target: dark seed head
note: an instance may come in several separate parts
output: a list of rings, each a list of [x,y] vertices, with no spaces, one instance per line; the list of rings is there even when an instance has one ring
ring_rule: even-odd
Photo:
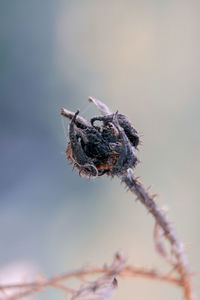
[[[137,137],[137,133],[134,128],[134,136],[130,134],[133,132],[133,127],[129,128],[131,122],[123,124],[123,115],[114,114],[107,116],[93,118],[90,126],[80,127],[79,122],[75,122],[79,112],[77,112],[71,120],[69,132],[70,141],[68,145],[66,153],[67,155],[67,159],[73,163],[75,167],[79,172],[79,174],[85,177],[92,177],[101,176],[104,174],[111,175],[111,176],[124,174],[128,168],[133,168],[137,163],[136,151],[135,147],[137,143],[135,137]],[[95,126],[95,120],[103,121],[102,126]]]

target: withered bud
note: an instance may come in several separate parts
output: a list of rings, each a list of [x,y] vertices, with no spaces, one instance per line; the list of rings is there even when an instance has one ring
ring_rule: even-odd
[[[79,115],[79,111],[74,113],[65,109],[60,110],[62,115],[70,119],[69,132],[69,141],[66,152],[67,158],[74,166],[78,170],[80,175],[89,178],[100,176],[106,174],[112,176],[116,175],[119,176],[124,175],[127,169],[135,167],[138,161],[136,154],[136,150],[139,143],[139,137],[137,132],[127,117],[117,112],[113,114],[107,106],[99,100],[90,97],[89,101],[94,103],[100,111],[102,115],[93,117],[89,122]]]

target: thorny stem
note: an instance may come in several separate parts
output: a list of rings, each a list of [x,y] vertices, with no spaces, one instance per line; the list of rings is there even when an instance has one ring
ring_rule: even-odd
[[[183,244],[180,242],[175,230],[173,226],[164,213],[164,212],[159,209],[154,200],[154,199],[143,186],[135,177],[132,170],[128,168],[127,174],[121,177],[122,182],[124,182],[131,192],[135,194],[137,198],[147,209],[154,217],[156,221],[164,231],[165,236],[171,244],[172,250],[177,260],[177,269],[179,273],[181,278],[181,282],[184,289],[185,298],[188,300],[197,300],[195,293],[192,282],[191,277],[191,273],[189,263],[187,257],[185,253]]]
[[[172,253],[176,259],[176,263],[175,264],[171,261],[172,266],[176,268],[180,276],[179,277],[181,285],[184,289],[185,298],[188,300],[196,300],[197,298],[192,284],[190,267],[183,245],[179,239],[173,226],[164,213],[156,204],[153,197],[148,192],[139,181],[135,178],[131,169],[128,169],[125,175],[118,175],[121,179],[126,185],[132,193],[136,195],[138,200],[142,203],[153,216],[155,220],[157,225],[162,229],[165,237],[169,242],[171,246]],[[89,101],[96,105],[96,106],[100,111],[103,116],[108,115],[112,113],[108,107],[101,101],[91,97],[89,97]],[[68,111],[62,108],[61,114],[66,117],[70,119],[73,117],[74,113]],[[81,123],[85,125],[85,119],[78,121]],[[167,261],[170,262],[170,260]]]

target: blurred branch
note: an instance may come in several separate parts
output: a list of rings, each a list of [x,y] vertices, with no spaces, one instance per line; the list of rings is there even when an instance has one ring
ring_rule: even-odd
[[[116,277],[118,276],[122,278],[137,278],[148,279],[165,282],[171,284],[182,287],[182,282],[177,278],[169,274],[165,275],[158,272],[154,270],[150,270],[143,268],[138,268],[126,264],[126,260],[123,254],[118,252],[114,257],[113,263],[109,266],[105,266],[101,268],[84,268],[54,277],[48,280],[44,280],[44,279],[28,283],[22,284],[14,284],[4,285],[0,286],[0,291],[3,292],[3,298],[0,299],[9,300],[14,300],[21,299],[27,296],[32,295],[36,293],[41,292],[46,288],[51,287],[62,290],[66,293],[70,294],[74,297],[79,294],[81,294],[83,290],[86,292],[88,287],[88,292],[89,294],[95,285],[95,290],[99,292],[100,288],[103,292],[107,293],[109,287],[109,293],[112,287],[116,288]],[[88,285],[88,283],[78,291],[73,290],[63,283],[64,282],[72,278],[75,278],[81,281],[86,282],[90,281],[85,277],[94,275],[95,276],[100,275],[104,276]],[[18,291],[11,296],[6,296],[6,292],[13,289]],[[75,299],[80,299],[78,298],[72,298]]]

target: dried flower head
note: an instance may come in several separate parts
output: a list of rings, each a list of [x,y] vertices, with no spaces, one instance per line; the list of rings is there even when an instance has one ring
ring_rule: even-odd
[[[138,161],[136,154],[136,150],[139,143],[139,137],[137,132],[126,116],[118,113],[112,113],[107,106],[100,101],[89,97],[89,101],[93,102],[98,107],[102,114],[103,115],[94,117],[89,122],[82,117],[79,116],[79,111],[73,113],[65,109],[62,109],[61,114],[71,119],[69,129],[69,136],[70,140],[66,152],[67,158],[74,166],[78,170],[80,175],[88,178],[100,176],[106,174],[112,176],[116,175],[121,176],[126,172],[128,168],[134,168]],[[100,121],[100,125],[95,121]]]

